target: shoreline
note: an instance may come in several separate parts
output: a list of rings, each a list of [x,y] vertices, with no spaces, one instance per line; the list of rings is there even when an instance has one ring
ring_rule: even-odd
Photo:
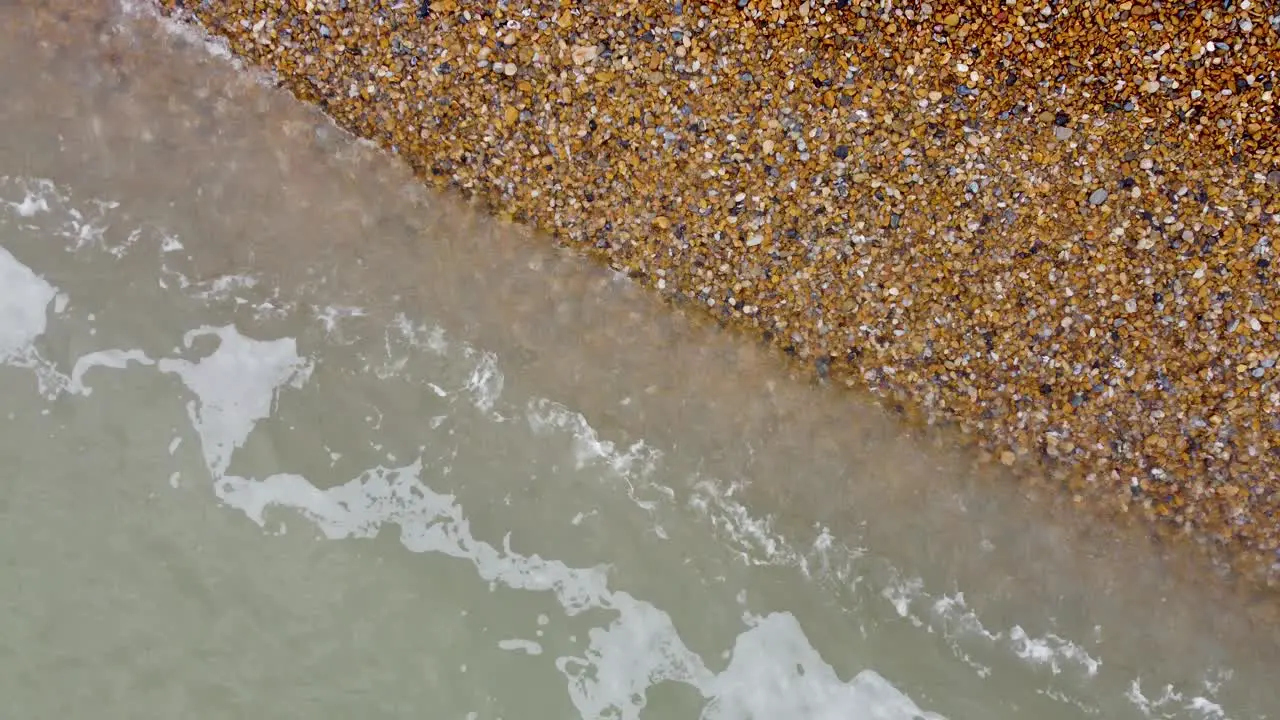
[[[1195,552],[1150,538],[1136,513],[1123,526],[1072,510],[1069,497],[1009,481],[1004,466],[975,467],[949,431],[914,430],[870,406],[866,394],[825,386],[775,348],[717,327],[709,314],[667,307],[658,294],[521,226],[499,223],[418,182],[403,162],[340,129],[314,105],[300,103],[197,30],[134,8],[40,0],[0,10],[9,102],[0,109],[7,144],[0,149],[0,222],[11,225],[0,244],[72,301],[51,313],[41,356],[69,375],[84,351],[126,347],[197,362],[219,349],[201,342],[179,351],[190,328],[234,324],[243,340],[297,340],[296,351],[315,368],[301,388],[285,389],[271,411],[283,425],[246,444],[242,476],[288,469],[322,490],[342,484],[394,452],[397,466],[422,453],[427,490],[456,491],[477,536],[530,553],[557,536],[584,538],[556,558],[574,568],[594,565],[579,549],[649,566],[678,552],[697,564],[723,557],[725,571],[767,574],[753,609],[796,614],[820,654],[837,663],[851,645],[828,630],[842,618],[867,622],[871,636],[851,639],[886,663],[884,672],[934,699],[958,691],[994,701],[930,707],[956,718],[979,706],[1012,717],[1077,714],[1200,717],[1211,702],[1231,717],[1252,717],[1278,705],[1268,670],[1280,664],[1276,604],[1235,592]],[[246,523],[200,466],[201,447],[182,442],[196,468],[174,489],[163,465],[172,419],[183,427],[183,389],[157,387],[171,402],[143,441],[157,452],[125,453],[139,468],[89,488],[20,474],[17,487],[78,497],[117,487],[132,493],[109,518],[112,529],[175,498],[210,521],[231,523],[247,548],[275,545],[281,538]],[[479,474],[430,473],[430,459],[455,454],[454,443],[412,420],[434,416],[441,400],[494,430],[476,456]],[[559,437],[559,447],[527,447],[539,457],[588,458],[586,472],[553,477],[484,449],[525,422]],[[632,595],[674,610],[686,586],[663,575],[647,591],[628,585]],[[126,389],[92,370],[84,383],[110,391],[143,389],[149,371],[129,364]],[[318,426],[297,413],[312,392],[338,398]],[[401,553],[406,565],[377,583],[378,589],[433,569]],[[45,238],[19,213],[41,197],[50,211],[38,223],[58,236]],[[107,229],[87,246],[59,217]],[[504,383],[467,390],[476,367],[498,370]],[[632,531],[601,520],[607,506],[631,508]],[[549,535],[522,521],[549,503]],[[779,563],[775,569],[741,567],[741,550]],[[27,369],[18,368],[15,399],[37,390]],[[596,542],[592,524],[614,530],[616,554]],[[78,334],[96,326],[95,340],[67,345],[58,325]],[[172,539],[171,531],[143,522],[136,537]],[[395,373],[412,347],[427,354]],[[587,481],[565,506],[552,490],[574,490]],[[729,643],[699,644],[708,659]],[[492,417],[470,401],[492,397]],[[636,555],[628,536],[656,550]]]
[[[396,151],[429,183],[467,193],[500,216],[525,223],[730,326],[765,337],[829,382],[870,391],[917,423],[954,422],[996,462],[1030,478],[1051,473],[1071,502],[1107,516],[1143,514],[1164,537],[1189,534],[1247,578],[1274,589],[1280,574],[1280,476],[1267,466],[1280,457],[1280,298],[1269,240],[1280,220],[1280,117],[1265,112],[1280,70],[1280,33],[1260,5],[1179,17],[1152,6],[1109,7],[1107,19],[1074,13],[982,14],[962,8],[913,17],[806,3],[783,18],[754,17],[755,8],[643,3],[574,9],[511,2],[487,18],[442,1],[421,21],[412,2],[383,10],[314,1],[249,17],[249,3],[231,2],[194,14],[204,29],[356,134]],[[1124,30],[1125,41],[1150,52],[1123,53],[1101,31]]]

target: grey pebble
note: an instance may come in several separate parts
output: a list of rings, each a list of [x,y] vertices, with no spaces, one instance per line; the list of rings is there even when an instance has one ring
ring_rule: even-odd
[[[1101,204],[1107,200],[1109,194],[1104,188],[1098,188],[1091,193],[1088,199],[1090,204],[1096,206]]]
[[[1055,126],[1053,130],[1056,139],[1060,141],[1067,141],[1072,135],[1074,131],[1070,128],[1062,126]]]

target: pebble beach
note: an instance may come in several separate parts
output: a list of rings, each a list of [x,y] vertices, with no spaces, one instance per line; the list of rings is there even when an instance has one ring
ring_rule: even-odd
[[[818,0],[499,2],[348,0],[157,0],[163,12],[198,25],[294,94],[323,108],[338,124],[399,155],[424,179],[609,265],[669,298],[778,346],[825,383],[871,392],[913,422],[952,426],[1009,472],[1056,485],[1084,512],[1146,516],[1163,535],[1190,537],[1229,562],[1241,578],[1280,587],[1280,267],[1274,266],[1280,227],[1280,6],[1258,0],[1112,1],[997,0],[953,2]]]

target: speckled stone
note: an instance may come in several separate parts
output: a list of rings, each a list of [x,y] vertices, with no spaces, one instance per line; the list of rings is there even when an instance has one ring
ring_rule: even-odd
[[[1099,511],[1143,513],[1169,534],[1191,534],[1229,552],[1239,571],[1271,583],[1280,575],[1280,288],[1272,262],[1280,214],[1279,17],[1273,3],[1077,2],[975,0],[924,5],[860,0],[569,3],[520,0],[479,4],[311,0],[199,3],[189,16],[178,0],[159,0],[164,10],[197,20],[300,97],[318,103],[345,127],[398,153],[429,182],[465,193],[504,217],[530,224],[670,296],[772,341],[833,380],[877,393],[918,421],[955,422],[996,460],[1034,477],[1058,477],[1069,498]]]

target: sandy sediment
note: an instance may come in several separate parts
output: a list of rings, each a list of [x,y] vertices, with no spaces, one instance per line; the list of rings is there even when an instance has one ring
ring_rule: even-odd
[[[342,125],[400,154],[428,182],[467,193],[503,216],[531,225],[667,294],[781,346],[825,379],[873,391],[918,421],[955,423],[997,461],[1032,476],[1054,476],[1078,504],[1104,512],[1145,513],[1163,530],[1211,541],[1247,576],[1275,583],[1280,555],[1280,269],[1273,266],[1280,221],[1280,8],[1257,0],[1134,2],[1015,0],[972,2],[750,0],[735,2],[502,2],[329,0],[190,2],[159,0],[163,10],[198,22],[297,95],[319,104]]]

